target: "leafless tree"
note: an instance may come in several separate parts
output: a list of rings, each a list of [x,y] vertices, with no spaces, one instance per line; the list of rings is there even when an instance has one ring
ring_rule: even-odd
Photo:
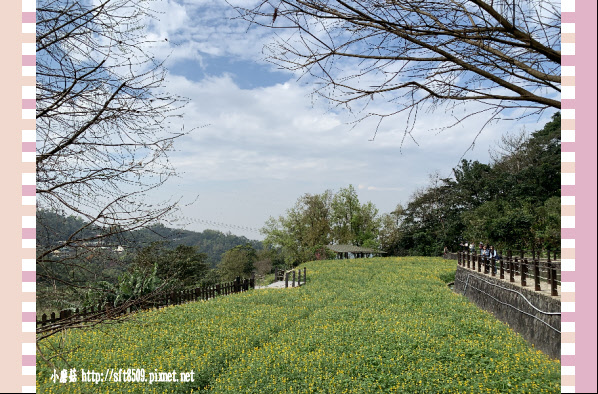
[[[90,266],[80,266],[81,253],[99,252],[102,240],[114,241],[115,237],[155,222],[176,209],[177,201],[152,204],[148,198],[150,192],[160,186],[176,172],[167,159],[174,140],[184,133],[169,131],[170,121],[179,116],[187,100],[164,91],[165,68],[151,55],[152,42],[148,41],[145,26],[154,16],[146,0],[38,0],[36,28],[36,125],[37,131],[36,180],[38,208],[82,218],[81,226],[71,231],[69,235],[49,244],[37,245],[37,277],[61,281],[64,285],[75,287],[83,285],[55,276],[54,268],[58,262],[79,270],[89,270]],[[38,232],[53,232],[53,224],[38,221]],[[66,248],[76,253],[63,253]]]
[[[263,0],[253,8],[235,7],[240,17],[253,24],[276,29],[288,29],[277,35],[278,39],[264,48],[269,60],[283,69],[295,71],[319,84],[314,92],[337,104],[357,110],[359,121],[372,116],[381,120],[404,112],[408,114],[404,135],[411,133],[419,111],[443,110],[451,120],[441,128],[451,127],[474,115],[482,115],[489,122],[505,119],[518,119],[560,107],[560,5],[558,1],[530,0]],[[370,111],[374,97],[381,97],[384,105]]]

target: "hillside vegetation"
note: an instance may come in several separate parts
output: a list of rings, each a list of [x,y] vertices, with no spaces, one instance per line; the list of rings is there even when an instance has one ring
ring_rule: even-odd
[[[560,392],[560,363],[537,351],[506,326],[447,287],[455,266],[453,261],[424,257],[370,259],[307,262],[308,283],[300,288],[255,290],[240,294],[137,314],[134,318],[115,326],[105,326],[87,331],[72,329],[61,338],[53,337],[39,344],[45,356],[37,356],[37,392],[157,392],[272,393],[276,392],[337,393],[404,392],[408,393],[505,392]],[[102,372],[144,368],[146,381],[150,372],[194,372],[194,382],[144,383],[106,382],[97,384],[81,382],[81,369]],[[61,369],[77,368],[77,383],[52,383],[51,376],[55,367],[59,376]],[[48,364],[43,360],[56,351],[63,353]]]
[[[264,250],[261,242],[213,230],[205,230],[201,232],[169,228],[159,223],[148,227],[113,236],[102,237],[104,229],[74,216],[67,216],[38,208],[36,228],[37,256],[37,314],[56,312],[65,309],[73,309],[109,304],[116,306],[126,300],[136,299],[164,285],[166,290],[176,290],[204,285],[211,285],[238,276],[249,277],[254,269],[253,262],[263,262],[254,268],[260,273],[277,263],[275,251]],[[219,264],[230,260],[231,255],[236,258],[235,263],[244,263],[238,254],[238,249],[251,251],[251,267],[238,269],[234,264]],[[70,234],[78,231],[85,242],[74,242],[68,246],[43,255],[44,251],[67,242]]]
[[[207,261],[213,268],[219,262],[225,252],[237,246],[249,244],[257,250],[262,249],[262,243],[245,237],[210,229],[199,232],[189,230],[169,228],[159,222],[150,226],[122,234],[103,238],[101,245],[117,246],[121,244],[127,251],[136,250],[148,246],[156,242],[161,242],[171,249],[180,245],[196,247],[202,253],[206,254]],[[82,238],[90,238],[100,235],[106,230],[99,226],[89,225],[89,223],[79,217],[62,215],[48,210],[38,209],[36,213],[36,240],[38,247],[44,249],[66,241],[73,232],[80,231]]]

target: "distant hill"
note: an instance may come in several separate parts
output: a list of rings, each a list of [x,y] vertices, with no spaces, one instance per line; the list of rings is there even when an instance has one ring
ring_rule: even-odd
[[[119,245],[127,249],[137,249],[148,245],[154,242],[162,241],[169,247],[173,248],[178,245],[195,246],[201,252],[207,254],[209,263],[213,267],[220,261],[222,254],[236,246],[249,244],[257,250],[263,249],[262,242],[255,240],[251,240],[245,237],[214,230],[206,230],[199,232],[188,230],[169,228],[162,224],[155,224],[150,227],[130,232],[126,236],[113,239],[106,239],[107,243],[115,246]],[[38,247],[44,248],[65,240],[75,231],[80,228],[86,223],[83,219],[73,216],[66,216],[45,210],[37,209],[37,228],[36,235]],[[90,226],[85,232],[86,237],[101,233],[102,229],[96,226]]]
[[[175,247],[179,245],[193,246],[197,247],[199,251],[208,255],[208,262],[213,266],[220,261],[222,255],[227,251],[237,246],[242,245],[249,244],[258,251],[263,248],[262,242],[255,240],[251,240],[245,237],[210,229],[199,232],[189,230],[175,229],[169,228],[161,224],[157,224],[148,228],[136,231],[131,235],[136,238],[136,243],[142,243],[147,244],[157,241],[164,241],[170,246]]]

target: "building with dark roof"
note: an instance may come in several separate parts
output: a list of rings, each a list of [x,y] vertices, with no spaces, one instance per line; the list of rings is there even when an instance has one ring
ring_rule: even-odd
[[[327,245],[327,248],[336,253],[336,259],[358,258],[362,258],[369,257],[378,256],[387,253],[376,249],[360,247],[361,246],[345,245]]]

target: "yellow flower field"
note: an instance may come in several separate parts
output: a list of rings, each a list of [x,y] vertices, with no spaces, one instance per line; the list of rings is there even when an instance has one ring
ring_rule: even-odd
[[[455,270],[455,262],[435,258],[409,257],[307,262],[308,283],[300,288],[259,290],[140,313],[124,323],[86,331],[74,330],[39,343],[46,358],[59,351],[59,355],[47,363],[37,354],[37,388],[40,393],[85,393],[100,392],[163,393],[211,392],[218,393],[368,393],[381,392],[414,393],[555,393],[560,392],[560,363],[537,351],[505,325],[450,290],[442,279]],[[94,376],[100,376],[103,382],[88,381]],[[134,378],[143,382],[123,381]]]

